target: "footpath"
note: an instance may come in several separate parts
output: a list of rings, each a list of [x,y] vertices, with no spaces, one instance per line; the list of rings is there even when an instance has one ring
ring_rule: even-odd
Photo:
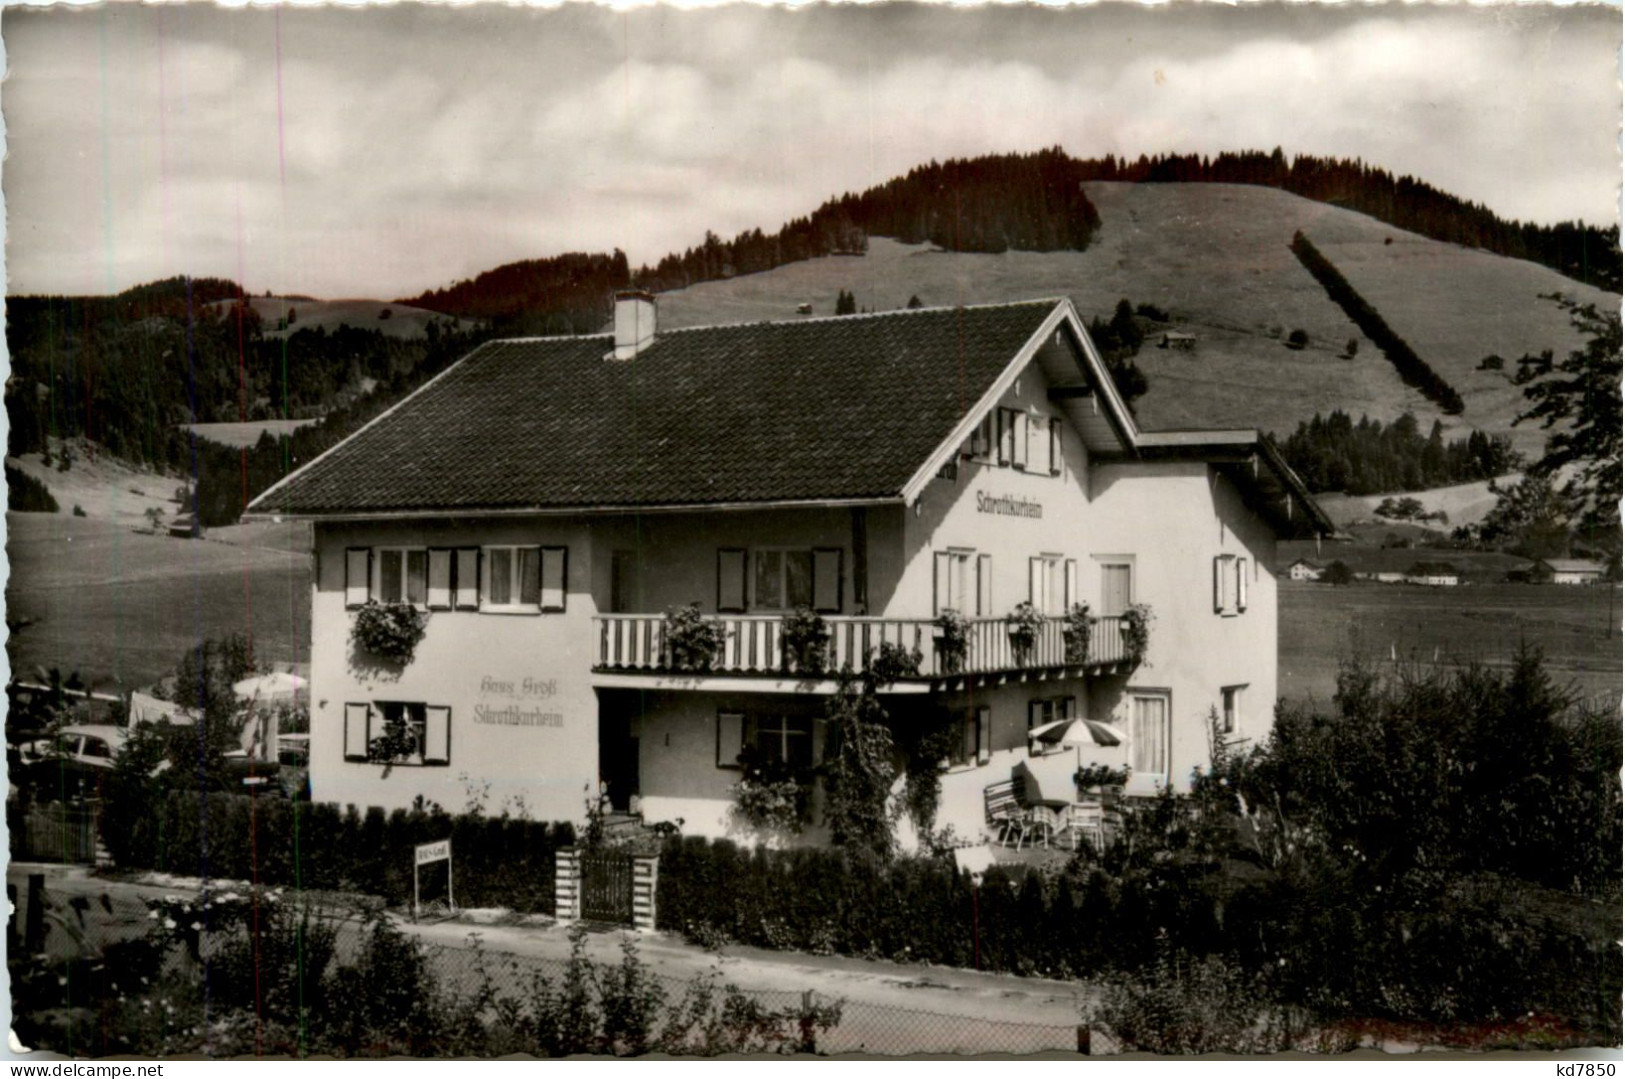
[[[883,1052],[1024,1052],[1073,1049],[1088,990],[1083,984],[915,964],[780,952],[734,945],[710,952],[667,933],[635,934],[639,954],[651,972],[672,988],[710,972],[747,992],[775,997],[812,991],[821,998],[847,1002],[838,1042],[847,1042],[865,1029],[861,1049]],[[472,950],[474,934],[487,958],[514,957],[550,965],[568,960],[572,944],[568,927],[543,919],[526,919],[524,924],[481,924],[494,912],[469,912],[466,918],[430,923],[396,919],[401,928],[439,951]],[[99,908],[98,896],[129,903],[170,894],[197,894],[202,881],[150,874],[130,881],[94,876],[88,867],[11,863],[7,877],[24,903],[29,873],[45,873],[47,893],[54,898],[89,897],[92,917]],[[585,940],[586,955],[597,963],[619,963],[624,932],[590,931]],[[211,882],[217,892],[239,882]]]

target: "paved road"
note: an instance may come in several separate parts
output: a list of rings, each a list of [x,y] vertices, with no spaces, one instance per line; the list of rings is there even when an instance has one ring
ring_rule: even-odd
[[[846,1002],[840,1026],[820,1044],[828,1052],[863,1051],[883,1053],[974,1052],[1029,1052],[1073,1049],[1085,989],[1075,983],[831,956],[823,957],[731,946],[711,953],[663,933],[638,937],[639,953],[674,997],[691,978],[718,969],[724,979],[772,1004],[788,1004],[806,990]],[[550,966],[569,957],[570,941],[565,928],[555,925],[496,926],[451,922],[421,925],[404,922],[402,927],[433,947],[433,962],[451,979],[468,976],[470,933],[478,934],[485,952],[499,961],[510,955],[521,967]],[[84,868],[11,864],[7,881],[17,886],[20,902],[25,902],[27,873],[47,872],[47,890],[53,897],[90,896],[92,917],[102,909],[94,900],[106,892],[125,911],[141,898],[195,891],[195,882],[132,883],[95,878]],[[597,962],[619,961],[622,933],[596,932],[587,935],[587,954]],[[143,927],[126,918],[125,932],[141,932]]]

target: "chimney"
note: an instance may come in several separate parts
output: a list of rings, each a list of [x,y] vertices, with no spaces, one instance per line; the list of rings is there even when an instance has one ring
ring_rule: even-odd
[[[609,358],[622,361],[631,359],[654,341],[656,326],[656,302],[652,293],[642,290],[625,290],[615,293],[614,326],[614,351]]]

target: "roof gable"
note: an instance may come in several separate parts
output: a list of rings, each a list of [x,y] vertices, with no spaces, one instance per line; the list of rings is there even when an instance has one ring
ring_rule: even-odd
[[[628,362],[608,362],[606,336],[495,341],[481,346],[373,422],[254,500],[251,513],[302,516],[541,511],[599,508],[901,499],[924,463],[942,446],[957,447],[963,420],[1056,318],[1057,300],[1033,302],[667,331]]]

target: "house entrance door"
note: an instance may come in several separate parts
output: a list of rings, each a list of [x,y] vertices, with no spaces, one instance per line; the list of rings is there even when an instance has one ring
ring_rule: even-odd
[[[631,796],[639,791],[639,741],[634,732],[631,711],[613,707],[601,710],[599,724],[599,765],[600,779],[606,789],[611,809],[622,812],[629,812]]]

